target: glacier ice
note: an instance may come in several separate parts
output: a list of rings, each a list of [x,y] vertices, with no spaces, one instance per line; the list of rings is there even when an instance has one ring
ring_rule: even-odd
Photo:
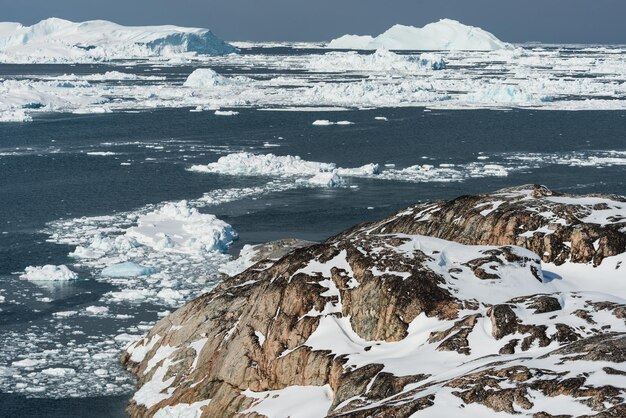
[[[510,45],[499,40],[492,34],[480,28],[466,25],[451,19],[441,19],[440,21],[428,24],[421,28],[411,26],[395,25],[377,37],[366,36],[346,35],[329,42],[327,46],[334,49],[358,49],[362,50],[384,48],[392,50],[454,50],[477,51],[489,51],[510,48]]]

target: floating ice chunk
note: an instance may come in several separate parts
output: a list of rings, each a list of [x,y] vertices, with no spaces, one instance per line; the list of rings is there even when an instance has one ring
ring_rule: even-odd
[[[345,186],[345,180],[338,175],[336,170],[335,170],[331,172],[321,172],[317,174],[308,180],[308,183],[319,186],[336,187]]]
[[[86,308],[85,307],[85,311],[90,314],[95,315],[104,315],[108,313],[109,312],[109,308],[104,306],[90,306]]]
[[[65,281],[78,279],[78,275],[74,272],[64,265],[47,265],[43,266],[30,266],[26,267],[25,272],[19,278],[32,281]]]
[[[128,289],[120,291],[114,292],[109,292],[104,294],[113,300],[118,302],[129,301],[140,301],[150,297],[154,295],[153,291],[145,289]]]
[[[124,263],[115,264],[108,267],[102,270],[101,275],[109,277],[127,277],[148,276],[157,273],[158,269],[150,267],[146,267],[135,263],[129,262],[122,262]]]
[[[333,124],[334,123],[328,120],[315,120],[312,124],[312,125],[317,126],[329,126]]]
[[[109,151],[95,151],[91,152],[87,152],[86,155],[93,156],[111,156],[118,155],[118,153]]]
[[[340,168],[337,170],[339,174],[343,176],[356,177],[368,177],[377,175],[381,173],[382,171],[379,164],[374,163],[370,163],[356,168]]]
[[[193,71],[188,77],[182,86],[193,88],[200,88],[200,89],[226,85],[230,83],[229,79],[219,74],[215,71],[209,68],[200,68]]]
[[[312,125],[316,126],[320,126],[341,125],[350,125],[354,124],[353,122],[344,120],[335,122],[327,120],[317,120],[312,123]]]
[[[27,358],[22,360],[15,361],[11,363],[11,366],[17,368],[31,368],[43,363],[44,362],[43,360],[35,359],[31,359]]]
[[[71,368],[48,368],[43,370],[42,369],[41,373],[48,376],[63,377],[70,375],[76,374],[75,370]]]
[[[12,110],[0,111],[0,122],[27,122],[32,121],[32,117],[23,109],[10,109]]]
[[[298,182],[321,186],[337,187],[345,185],[345,181],[340,177],[344,176],[357,177],[371,177],[381,172],[378,164],[368,164],[361,167],[351,168],[337,168],[334,163],[315,162],[302,160],[299,156],[277,156],[273,154],[258,155],[250,153],[236,153],[220,157],[217,162],[204,165],[195,165],[190,168],[191,171],[236,175],[252,175],[286,177],[295,178]]]
[[[78,312],[76,311],[71,310],[69,311],[64,311],[54,312],[53,315],[54,316],[58,318],[66,318],[74,316],[78,314]]]
[[[162,299],[175,301],[184,299],[184,296],[180,291],[168,288],[159,291],[156,296]]]
[[[214,114],[218,116],[232,116],[237,115],[240,113],[237,111],[226,111],[216,110]]]
[[[77,246],[76,249],[68,254],[71,257],[77,258],[88,259],[100,258],[103,254],[102,252],[98,252],[93,250],[92,249],[81,246]]]
[[[186,200],[174,203],[167,203],[157,210],[139,217],[137,221],[138,226],[131,228],[126,232],[126,236],[134,239],[139,243],[160,251],[191,254],[203,254],[208,252],[225,251],[228,247],[238,236],[234,229],[230,225],[211,214],[202,214],[197,209],[190,206]]]
[[[534,94],[523,91],[520,87],[511,85],[499,84],[490,84],[481,87],[476,90],[465,95],[464,100],[469,103],[488,104],[531,104],[536,102],[549,101],[549,98],[545,96],[538,96]]]
[[[292,177],[312,176],[322,171],[331,171],[336,168],[335,164],[329,163],[310,162],[303,160],[298,156],[277,156],[273,154],[258,155],[246,152],[242,153],[235,153],[220,157],[217,162],[212,163],[205,165],[195,165],[190,168],[191,171],[226,174],[233,175],[258,175],[269,176]]]
[[[443,19],[437,22],[428,24],[420,29],[412,26],[396,25],[375,38],[368,36],[345,35],[328,43],[328,48],[341,49],[374,49],[383,48],[394,50],[476,50],[488,51],[513,48],[508,44],[502,42],[492,34],[480,28],[465,25],[457,21],[449,19]]]

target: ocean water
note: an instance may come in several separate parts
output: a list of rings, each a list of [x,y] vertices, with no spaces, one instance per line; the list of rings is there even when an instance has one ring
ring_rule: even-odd
[[[178,304],[153,300],[111,301],[104,296],[125,287],[124,283],[101,279],[98,269],[85,265],[75,266],[81,279],[70,283],[36,284],[19,279],[19,274],[29,265],[62,264],[73,266],[76,260],[67,256],[75,247],[49,239],[56,221],[103,216],[98,228],[118,227],[111,215],[131,212],[165,201],[193,200],[213,191],[217,197],[211,205],[199,206],[201,212],[213,214],[232,225],[240,237],[229,250],[234,256],[243,245],[291,237],[318,241],[354,224],[379,218],[420,200],[443,199],[528,183],[540,183],[557,190],[578,193],[626,193],[624,170],[626,163],[626,111],[583,111],[485,110],[431,111],[421,108],[396,108],[333,112],[298,112],[240,109],[237,116],[221,117],[209,112],[194,113],[185,108],[95,115],[54,114],[37,117],[30,123],[0,123],[0,295],[6,299],[0,306],[0,416],[95,417],[121,416],[133,389],[133,380],[116,364],[121,349],[130,337],[143,334],[164,310],[173,310]],[[336,163],[339,167],[356,167],[375,162],[395,176],[347,177],[347,188],[299,187],[295,179],[198,173],[187,170],[192,164],[208,164],[227,154],[245,151],[260,154],[293,155],[309,161]],[[445,171],[426,180],[402,169],[418,165],[427,170],[455,167],[454,177]],[[68,72],[67,67],[28,68],[0,66],[0,74],[41,71],[47,74]],[[352,121],[352,126],[312,126],[312,122],[319,119]],[[258,193],[225,198],[222,191],[258,187]],[[84,315],[86,306],[108,306],[109,316]],[[25,357],[38,359],[38,364],[26,368],[12,365]],[[42,371],[52,368],[73,369],[64,376],[47,375]],[[76,67],[72,71],[98,72],[103,69]],[[283,188],[274,191],[271,181],[276,179]],[[80,222],[72,221],[68,228],[79,228]],[[58,313],[77,312],[68,317]]]

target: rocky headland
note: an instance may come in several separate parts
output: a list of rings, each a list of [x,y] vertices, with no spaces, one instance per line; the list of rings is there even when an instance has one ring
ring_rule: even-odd
[[[138,389],[127,410],[132,417],[203,416],[333,417],[492,416],[573,417],[626,417],[626,199],[616,196],[560,194],[538,185],[527,185],[482,195],[417,204],[379,221],[356,226],[316,245],[297,241],[274,242],[269,249],[256,248],[264,256],[246,257],[253,264],[157,323],[144,338],[130,345],[121,361],[137,377]]]

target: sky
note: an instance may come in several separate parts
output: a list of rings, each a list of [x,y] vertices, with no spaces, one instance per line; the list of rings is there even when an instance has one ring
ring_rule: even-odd
[[[611,43],[626,44],[626,0],[310,0],[306,1],[292,0],[0,0],[0,21],[15,21],[29,25],[51,16],[77,21],[104,19],[127,25],[173,24],[183,26],[209,28],[220,37],[227,40],[252,40],[319,41],[328,40],[347,33],[377,35],[396,23],[419,26],[444,18],[452,18],[469,25],[478,26],[509,42],[582,43]]]

